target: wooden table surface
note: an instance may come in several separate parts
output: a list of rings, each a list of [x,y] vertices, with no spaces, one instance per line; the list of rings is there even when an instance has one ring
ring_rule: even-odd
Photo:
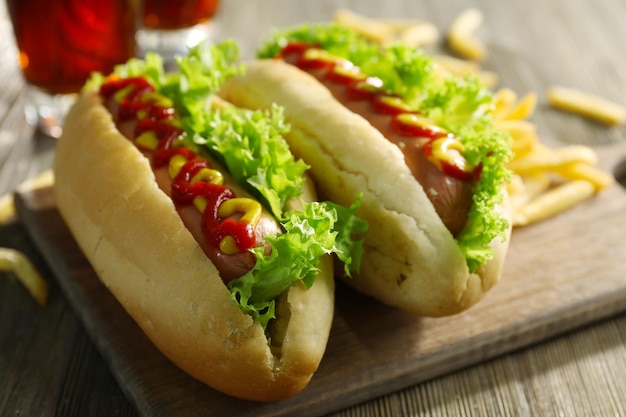
[[[345,7],[371,17],[424,19],[433,22],[443,33],[457,15],[470,6],[480,9],[486,18],[477,34],[488,45],[489,57],[483,67],[497,73],[503,86],[509,87],[521,94],[531,91],[538,92],[539,106],[533,119],[541,135],[548,140],[597,146],[626,142],[626,126],[608,127],[549,108],[546,104],[545,90],[552,85],[564,85],[593,93],[626,105],[626,24],[626,3],[621,0],[530,0],[523,2],[489,0],[463,1],[410,0],[297,2],[286,0],[224,0],[214,26],[217,38],[232,37],[241,43],[244,57],[250,57],[261,39],[271,28],[290,25],[307,20],[329,20],[336,8]],[[479,364],[337,412],[334,416],[626,416],[626,315],[621,314]],[[28,255],[52,285],[48,306],[39,307],[9,273],[0,272],[0,416],[135,416],[139,413],[126,397],[88,336],[20,222],[15,220],[0,226],[0,247],[16,248]],[[54,154],[55,140],[37,134],[26,122],[23,111],[25,98],[10,26],[3,2],[0,11],[0,195],[11,192],[22,182],[49,168]],[[602,280],[601,274],[588,279]]]

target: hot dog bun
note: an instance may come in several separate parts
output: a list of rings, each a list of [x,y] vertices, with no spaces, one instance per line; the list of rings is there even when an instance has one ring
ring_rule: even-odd
[[[220,278],[216,269],[184,226],[170,198],[158,188],[148,161],[118,130],[96,94],[85,93],[78,100],[67,117],[54,161],[55,193],[58,208],[85,255],[102,281],[161,352],[190,375],[218,390],[239,398],[264,401],[279,400],[290,396],[304,388],[316,370],[324,352],[333,316],[334,294],[331,259],[326,257],[321,260],[319,277],[308,291],[300,281],[290,287],[279,299],[276,308],[278,318],[270,325],[271,347],[261,326],[241,310]]]
[[[421,186],[412,175],[403,158],[401,151],[363,118],[347,109],[333,97],[329,90],[308,74],[279,60],[263,60],[248,63],[246,73],[232,79],[223,86],[220,95],[236,105],[255,109],[267,108],[274,102],[284,107],[286,119],[292,127],[287,139],[295,155],[311,165],[311,174],[322,196],[342,204],[352,201],[361,192],[364,196],[358,215],[368,221],[370,228],[365,240],[365,249],[359,275],[345,280],[349,285],[388,304],[419,315],[430,316],[442,316],[457,313],[473,305],[498,281],[508,244],[509,228],[506,238],[493,240],[494,255],[492,259],[479,267],[475,273],[470,273],[464,257],[452,235],[443,224]]]

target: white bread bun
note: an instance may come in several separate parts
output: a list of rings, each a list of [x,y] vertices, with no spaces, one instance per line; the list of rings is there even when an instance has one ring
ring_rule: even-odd
[[[325,257],[320,264],[321,272],[308,292],[300,281],[293,285],[277,302],[277,318],[270,326],[272,347],[268,342],[261,325],[243,313],[220,278],[216,269],[184,226],[171,199],[158,188],[148,161],[117,129],[110,115],[96,94],[83,94],[67,116],[54,163],[55,195],[59,210],[84,253],[100,278],[161,352],[190,375],[218,390],[239,398],[263,401],[279,400],[291,396],[304,388],[316,370],[325,350],[333,316],[334,290],[331,258]]]
[[[238,106],[253,108],[268,108],[273,103],[283,106],[285,118],[292,128],[286,138],[294,154],[312,166],[310,171],[321,197],[348,206],[363,192],[364,197],[361,207],[357,214],[369,222],[360,274],[345,281],[358,290],[392,306],[423,316],[441,316],[453,314],[466,309],[475,303],[498,281],[509,239],[493,242],[495,257],[471,274],[456,242],[439,217],[420,184],[415,179],[406,164],[402,152],[364,118],[350,111],[334,98],[329,90],[309,74],[279,60],[262,60],[248,63],[246,73],[227,82],[219,93],[222,97]]]

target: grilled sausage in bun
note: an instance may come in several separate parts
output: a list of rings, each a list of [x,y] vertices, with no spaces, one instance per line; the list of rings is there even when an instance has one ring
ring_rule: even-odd
[[[239,398],[263,401],[281,400],[302,390],[314,374],[324,353],[333,316],[334,289],[331,253],[346,263],[346,271],[359,262],[360,243],[352,239],[367,226],[353,215],[359,201],[347,208],[331,203],[315,203],[315,191],[306,177],[307,165],[293,157],[282,135],[288,130],[278,106],[260,112],[238,108],[214,95],[223,82],[243,69],[237,65],[237,45],[226,42],[215,46],[200,45],[178,60],[179,71],[165,74],[161,59],[152,53],[143,60],[132,60],[108,76],[94,75],[67,116],[54,163],[56,200],[61,214],[96,273],[160,351],[187,373],[216,389]]]
[[[439,75],[432,58],[423,51],[398,44],[383,46],[371,43],[349,29],[336,24],[312,24],[278,32],[260,49],[259,60],[248,63],[246,73],[230,79],[219,92],[221,96],[237,105],[254,109],[267,109],[276,104],[284,108],[285,118],[292,128],[286,137],[295,155],[311,166],[311,174],[323,197],[345,205],[362,194],[364,198],[357,214],[369,222],[360,274],[345,280],[349,285],[386,303],[419,315],[442,316],[460,312],[477,302],[498,280],[508,244],[510,229],[506,207],[505,185],[509,174],[504,165],[511,155],[509,136],[493,129],[491,121],[492,96],[477,79]]]

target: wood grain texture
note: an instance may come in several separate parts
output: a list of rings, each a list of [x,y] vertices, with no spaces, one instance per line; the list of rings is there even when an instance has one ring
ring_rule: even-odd
[[[22,221],[56,276],[61,288],[109,365],[115,377],[143,416],[220,416],[227,412],[232,416],[276,416],[299,415],[319,416],[438,377],[626,310],[626,247],[620,227],[626,214],[626,192],[618,184],[569,211],[547,221],[515,231],[501,281],[478,305],[459,315],[437,319],[419,318],[385,306],[341,286],[337,294],[335,318],[326,354],[318,371],[305,391],[295,397],[279,403],[261,404],[236,400],[205,387],[176,368],[156,350],[108,291],[104,288],[76,245],[55,208],[50,189],[17,194],[17,207]],[[611,172],[626,152],[626,145],[600,151],[601,167]]]
[[[233,37],[241,44],[244,57],[250,57],[263,35],[273,28],[295,24],[307,20],[327,20],[336,8],[346,7],[372,17],[429,19],[442,31],[466,7],[476,7],[486,15],[477,35],[487,44],[489,56],[483,67],[499,74],[501,84],[521,93],[537,91],[540,104],[533,118],[542,137],[553,142],[586,144],[602,147],[626,142],[626,126],[611,128],[547,107],[544,92],[554,84],[577,88],[626,104],[626,56],[623,44],[626,37],[626,3],[621,0],[530,0],[523,2],[508,0],[391,0],[381,1],[343,0],[303,2],[288,0],[224,0],[214,26],[217,38]],[[427,380],[398,391],[379,397],[372,394],[367,400],[353,399],[355,405],[332,413],[333,417],[448,416],[626,416],[626,315],[620,314],[514,351],[432,379],[419,375],[410,378]],[[109,365],[96,349],[71,305],[67,302],[46,262],[38,251],[20,221],[0,226],[0,245],[19,249],[29,256],[52,285],[50,303],[40,309],[11,275],[0,271],[0,416],[138,416],[138,410],[128,399],[109,371]],[[4,2],[0,2],[0,191],[0,195],[13,191],[19,183],[50,167],[55,141],[39,136],[24,119],[23,108],[26,99]],[[610,248],[601,238],[582,244]],[[592,271],[589,282],[601,281],[603,276]],[[626,232],[622,219],[613,233]],[[558,299],[557,288],[551,288],[550,299]],[[539,232],[534,245],[544,249]],[[556,247],[562,251],[571,246],[566,241]],[[536,272],[547,265],[526,266]],[[447,49],[441,43],[433,52]],[[550,262],[548,254],[537,258]],[[325,402],[326,393],[316,400]],[[558,231],[566,239],[569,235],[564,231]],[[521,298],[516,305],[525,308]],[[561,332],[559,323],[551,324]],[[495,354],[487,351],[483,358]]]

